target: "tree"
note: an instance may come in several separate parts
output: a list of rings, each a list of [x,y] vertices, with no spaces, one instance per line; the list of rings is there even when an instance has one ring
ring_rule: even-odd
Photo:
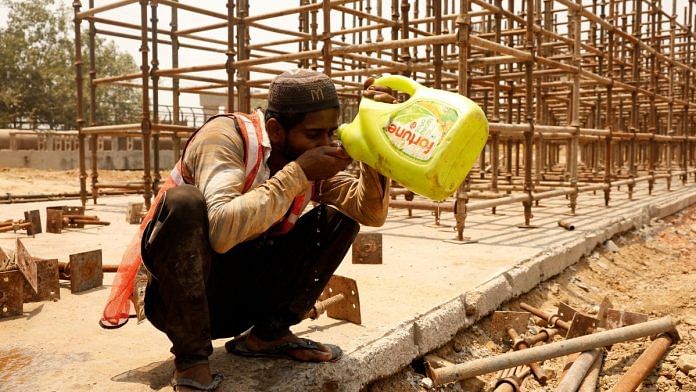
[[[7,28],[0,30],[0,97],[0,126],[17,128],[28,125],[36,129],[40,125],[55,129],[76,129],[76,92],[74,58],[74,43],[70,8],[56,4],[56,0],[39,0],[33,1],[3,0],[9,10]],[[138,91],[128,88],[109,86],[97,87],[97,124],[137,121],[140,98]],[[107,76],[134,72],[138,68],[131,56],[118,50],[114,43],[98,37],[95,52],[97,76]],[[88,56],[87,43],[88,31],[84,30],[83,44],[83,76],[85,92],[85,122],[88,118]]]

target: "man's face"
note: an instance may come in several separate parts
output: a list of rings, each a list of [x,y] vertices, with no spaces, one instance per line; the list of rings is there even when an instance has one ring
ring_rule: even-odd
[[[285,131],[285,138],[282,149],[283,156],[289,161],[295,160],[306,151],[313,148],[328,145],[332,142],[336,130],[338,126],[338,121],[339,113],[338,109],[332,108],[315,112],[311,112],[306,115],[303,121],[292,128]]]

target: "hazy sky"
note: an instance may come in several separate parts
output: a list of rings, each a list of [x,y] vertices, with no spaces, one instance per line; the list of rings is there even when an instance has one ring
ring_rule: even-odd
[[[223,63],[227,60],[224,53],[214,53],[190,49],[182,49],[180,53],[179,67]],[[102,13],[100,17],[111,18],[128,23],[140,24],[140,6],[136,3],[118,9]],[[181,10],[178,17],[179,30],[220,22],[222,20],[214,17],[204,16]],[[299,4],[299,0],[289,1],[250,0],[252,15],[261,14],[294,6]],[[299,31],[297,14],[272,19],[262,23],[293,31]],[[132,55],[137,63],[140,59],[139,42],[122,38],[106,37],[114,40],[118,46]],[[286,38],[288,37],[252,28],[251,35],[251,44],[257,44]],[[170,27],[170,8],[166,6],[158,6],[159,28],[167,31]],[[171,67],[170,45],[160,45],[160,69]],[[206,9],[226,15],[225,0],[205,1]],[[196,34],[225,41],[226,35],[225,28]],[[182,106],[197,106],[198,102],[197,96],[190,94],[182,94]],[[688,4],[688,0],[677,0],[677,13],[679,22],[683,23],[685,12],[683,7]],[[7,8],[0,3],[0,26],[5,26],[7,22]],[[225,78],[224,71],[199,72],[198,75]],[[134,30],[125,30],[115,27],[98,24],[98,28],[116,31],[127,31],[131,34],[140,34]],[[383,16],[390,19],[389,0],[383,0]],[[209,44],[198,41],[181,41],[224,49],[224,45]],[[274,48],[292,51],[298,50],[297,44],[280,46]],[[672,0],[661,0],[663,8],[671,12],[672,8]],[[340,28],[342,21],[338,14],[331,22],[333,27]],[[202,1],[180,0],[183,4],[202,5]],[[112,3],[113,0],[96,0],[96,6]],[[165,103],[171,100],[164,92],[159,102]],[[352,17],[348,16],[345,21],[346,28],[352,26]],[[420,16],[424,16],[425,12],[423,8],[425,1],[420,0]],[[371,0],[373,14],[377,14],[376,0]],[[319,31],[322,29],[321,12],[318,12]],[[68,7],[72,5],[72,0],[60,0]],[[515,0],[517,10],[521,4],[521,0]],[[87,9],[88,1],[83,1],[83,9]],[[389,40],[389,33],[386,29],[383,34]],[[168,39],[168,36],[160,35],[160,39]],[[182,86],[189,82],[183,81]],[[273,65],[277,70],[279,65]]]

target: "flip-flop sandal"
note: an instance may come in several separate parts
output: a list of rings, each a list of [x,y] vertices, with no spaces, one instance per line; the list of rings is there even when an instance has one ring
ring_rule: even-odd
[[[216,373],[212,375],[213,378],[210,384],[206,385],[192,379],[188,378],[172,378],[171,385],[174,389],[174,391],[177,391],[177,387],[182,386],[191,388],[195,390],[204,391],[215,391],[219,386],[225,377],[220,373]]]
[[[289,350],[304,349],[323,351],[317,343],[308,339],[302,339],[298,342],[291,342],[280,344],[270,349],[262,351],[253,351],[249,350],[245,339],[232,339],[225,344],[226,351],[232,354],[248,357],[267,358],[275,358],[288,359],[303,362],[337,362],[342,356],[342,351],[338,346],[330,344],[322,344],[329,349],[332,355],[332,359],[328,361],[304,361],[295,357],[288,352]]]

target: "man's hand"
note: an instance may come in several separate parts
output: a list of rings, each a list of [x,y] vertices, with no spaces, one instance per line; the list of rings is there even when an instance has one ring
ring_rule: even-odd
[[[295,161],[302,169],[309,181],[329,179],[340,171],[346,168],[350,164],[352,160],[341,147],[333,146],[321,146],[306,151]]]
[[[396,92],[392,89],[388,87],[382,86],[374,86],[375,79],[373,77],[369,77],[364,84],[364,89],[362,93],[362,97],[368,98],[379,102],[388,103],[398,103],[398,100],[394,97],[396,97]]]

